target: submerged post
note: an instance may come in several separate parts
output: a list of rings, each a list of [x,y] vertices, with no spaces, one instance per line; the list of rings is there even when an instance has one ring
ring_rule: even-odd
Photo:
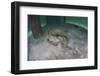
[[[34,38],[39,38],[42,33],[41,25],[40,21],[40,17],[37,15],[32,15],[31,20],[31,26],[32,34]]]

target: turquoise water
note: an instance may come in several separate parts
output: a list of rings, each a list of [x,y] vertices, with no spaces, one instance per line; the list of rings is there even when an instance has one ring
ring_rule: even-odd
[[[49,26],[53,25],[62,26],[68,24],[72,24],[76,26],[80,27],[86,30],[88,30],[88,17],[82,17],[68,16],[65,17],[61,16],[41,16],[43,15],[39,16],[39,21],[42,31],[46,30],[45,29],[45,27],[48,27],[46,25],[48,25],[49,28]],[[28,32],[30,36],[30,32],[32,29],[31,30],[32,27],[31,26],[32,22],[31,24],[32,20],[32,15],[29,15],[28,18]],[[34,28],[33,27],[33,29],[34,29]]]

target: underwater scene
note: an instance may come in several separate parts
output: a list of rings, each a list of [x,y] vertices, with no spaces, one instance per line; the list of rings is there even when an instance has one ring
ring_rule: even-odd
[[[34,15],[29,15],[27,16],[28,20],[28,29],[27,33],[28,45],[28,61],[39,60],[53,60],[70,59],[81,59],[88,58],[88,17],[69,16],[54,16]]]

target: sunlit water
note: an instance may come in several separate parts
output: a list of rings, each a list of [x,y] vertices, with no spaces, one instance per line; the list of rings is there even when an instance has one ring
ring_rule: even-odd
[[[67,25],[67,26],[60,27],[62,26],[56,27],[47,27],[45,32],[40,38],[36,39],[35,40],[33,36],[32,35],[31,33],[31,35],[28,39],[28,60],[49,60],[64,59],[76,59],[87,58],[88,53],[87,46],[88,48],[87,43],[87,30],[86,30],[82,28],[71,25]],[[59,37],[57,40],[57,38],[53,36],[49,36],[48,33],[48,31],[51,31],[55,33],[55,30],[59,30],[61,33],[63,35],[67,37],[67,40],[66,37],[64,41],[63,39],[64,39],[63,37]]]

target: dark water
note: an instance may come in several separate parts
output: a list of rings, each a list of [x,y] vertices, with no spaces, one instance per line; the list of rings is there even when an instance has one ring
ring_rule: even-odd
[[[44,33],[42,34],[40,38],[36,39],[32,36],[32,33],[28,38],[28,60],[49,60],[64,59],[80,59],[87,58],[88,53],[87,46],[88,48],[87,43],[87,30],[84,29],[70,24],[66,24],[68,25],[64,25],[63,27],[61,26],[53,25],[49,25],[49,27],[47,27],[48,25],[44,28],[43,29]],[[64,41],[65,45],[64,43],[65,47],[61,47],[63,46],[61,44],[57,44],[56,46],[52,44],[51,45],[48,41],[48,30],[53,32],[55,29],[59,30],[64,32],[64,33],[67,37],[67,41]],[[54,38],[52,39],[55,39],[54,42],[57,40]]]

